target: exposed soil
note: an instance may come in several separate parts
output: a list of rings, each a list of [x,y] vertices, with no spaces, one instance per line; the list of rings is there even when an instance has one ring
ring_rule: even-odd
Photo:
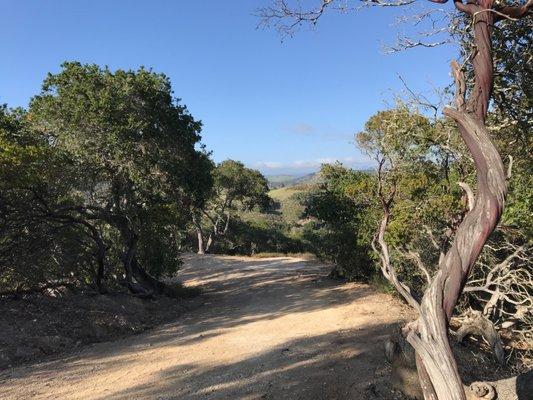
[[[397,324],[410,317],[409,310],[391,297],[363,284],[346,284],[326,278],[330,268],[318,263],[292,258],[256,259],[241,257],[187,255],[179,278],[188,286],[201,286],[205,292],[194,302],[195,311],[185,313],[176,321],[146,332],[111,342],[93,344],[73,354],[55,360],[8,369],[0,373],[0,399],[157,399],[161,400],[226,399],[306,399],[313,400],[394,399],[401,396],[391,393],[383,348],[384,341]],[[106,309],[107,299],[96,309],[71,310],[73,323],[77,323],[85,312],[90,319],[98,320],[98,313]],[[163,313],[150,321],[131,325],[145,327],[168,315]],[[133,310],[123,323],[126,330],[136,319]],[[176,316],[188,305],[174,302]],[[32,336],[50,335],[42,330],[32,330]],[[74,336],[65,346],[72,346],[78,339]],[[16,337],[18,327],[13,327],[9,334]],[[47,318],[44,307],[39,318]],[[24,325],[25,333],[31,325],[29,321]],[[43,307],[32,303],[30,307]]]
[[[55,292],[53,296],[33,295],[16,300],[12,299],[0,299],[0,370],[66,352],[71,352],[82,349],[86,344],[106,341],[139,333],[168,321],[175,320],[185,311],[199,302],[172,299],[164,297],[153,300],[143,300],[124,293],[101,295],[93,293],[80,293],[74,294],[68,291]]]

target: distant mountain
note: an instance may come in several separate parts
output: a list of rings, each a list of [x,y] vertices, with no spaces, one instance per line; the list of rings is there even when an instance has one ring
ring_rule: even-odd
[[[319,172],[312,172],[314,173],[307,174],[303,176],[297,178],[293,180],[293,184],[295,185],[297,184],[316,183],[320,182],[321,178]]]
[[[278,175],[266,176],[270,188],[273,189],[283,187],[287,187],[296,185],[301,184],[311,183],[315,183],[319,182],[320,176],[318,172],[314,172],[309,174],[303,175]]]
[[[266,177],[269,183],[270,184],[283,183],[291,181],[295,179],[297,177],[294,175],[267,175]]]

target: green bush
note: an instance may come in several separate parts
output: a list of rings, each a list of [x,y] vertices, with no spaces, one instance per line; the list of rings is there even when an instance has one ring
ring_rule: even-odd
[[[265,218],[245,221],[241,219],[234,219],[227,234],[214,244],[214,253],[252,255],[258,253],[268,252],[283,253],[296,253],[305,252],[307,249],[304,243],[297,238],[291,237],[286,224],[266,216]]]

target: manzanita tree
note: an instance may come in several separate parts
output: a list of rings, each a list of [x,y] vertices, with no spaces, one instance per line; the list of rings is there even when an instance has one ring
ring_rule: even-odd
[[[415,299],[408,288],[399,280],[389,256],[384,234],[389,220],[387,195],[382,195],[385,214],[378,233],[382,266],[385,275],[403,296],[418,312],[418,318],[403,329],[405,337],[415,350],[418,373],[425,400],[466,400],[466,395],[449,342],[448,333],[449,323],[459,297],[479,255],[489,236],[495,228],[501,216],[507,191],[507,176],[500,154],[492,142],[485,123],[494,82],[494,64],[492,48],[492,37],[495,26],[502,20],[513,20],[528,16],[533,6],[532,0],[522,5],[510,5],[494,0],[468,0],[465,4],[460,0],[454,0],[455,9],[467,17],[472,34],[472,51],[464,60],[471,63],[473,74],[472,82],[466,82],[462,66],[452,61],[452,70],[456,85],[455,105],[444,108],[444,114],[456,122],[459,134],[466,145],[475,165],[477,180],[476,195],[465,183],[461,183],[469,198],[469,209],[455,233],[453,240],[446,251],[440,256],[437,274],[433,276],[421,300]],[[259,12],[265,23],[272,23],[284,34],[289,34],[304,22],[315,24],[328,9],[349,10],[348,1],[334,0],[321,0],[315,8],[307,10],[293,6],[286,0],[276,0],[273,5]],[[395,2],[387,2],[380,0],[362,0],[367,5],[396,6],[412,4],[415,0],[399,0]],[[430,0],[436,3],[446,3],[448,0]],[[417,42],[408,42],[408,48]]]

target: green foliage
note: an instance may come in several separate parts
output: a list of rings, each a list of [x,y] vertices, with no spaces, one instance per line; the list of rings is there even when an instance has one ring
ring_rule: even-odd
[[[247,168],[240,162],[232,160],[227,160],[220,163],[214,171],[214,189],[218,199],[222,199],[230,205],[234,202],[238,202],[247,209],[257,206],[264,208],[269,206],[269,197],[267,196],[268,188],[268,181],[259,171]]]
[[[373,185],[374,178],[368,174],[347,169],[339,164],[334,165],[324,165],[321,170],[321,175],[323,182],[317,189],[309,193],[305,200],[305,215],[312,218],[311,222],[304,226],[303,238],[311,244],[313,252],[320,257],[332,260],[336,265],[335,274],[349,279],[369,280],[375,272],[372,260],[370,242],[374,228],[375,214],[375,207],[369,199],[367,190]]]
[[[168,277],[172,277],[178,270],[182,263],[179,257],[181,250],[181,246],[185,235],[183,229],[185,222],[180,222],[178,218],[174,219],[167,215],[168,221],[161,221],[160,217],[166,213],[161,212],[161,214],[146,218],[140,230],[139,241],[137,253],[139,263],[147,269],[155,278]]]
[[[449,141],[450,126],[444,121],[432,122],[417,112],[399,104],[396,108],[379,112],[370,118],[365,127],[356,137],[359,147],[382,166],[380,175],[349,170],[340,165],[324,166],[321,172],[323,183],[306,198],[306,214],[314,219],[305,228],[304,237],[313,244],[315,253],[336,263],[336,274],[351,279],[375,280],[379,266],[371,245],[383,212],[378,193],[378,180],[381,179],[381,193],[387,195],[394,194],[386,240],[391,249],[391,256],[403,280],[418,290],[423,290],[424,282],[420,270],[408,255],[414,252],[418,253],[430,270],[436,266],[439,251],[434,248],[431,232],[440,239],[453,229],[459,215],[464,211],[464,201],[459,186],[454,183],[465,179],[463,165],[454,161],[461,148],[456,141]]]
[[[246,253],[252,242],[243,243],[242,229],[237,229],[234,225],[240,224],[234,215],[256,209],[265,210],[271,205],[271,200],[268,194],[268,183],[265,177],[258,171],[245,167],[242,163],[232,160],[225,160],[216,166],[212,171],[212,177],[213,185],[204,205],[193,205],[191,211],[191,220],[197,239],[198,253],[213,251],[212,245],[223,238],[225,242],[215,245],[215,251],[223,252],[235,252],[237,248]]]
[[[34,129],[68,153],[85,180],[79,184],[85,186],[79,189],[91,190],[96,196],[95,201],[105,203],[112,196],[128,197],[128,207],[134,208],[147,202],[163,201],[170,196],[184,196],[185,191],[203,190],[205,186],[198,185],[198,179],[192,180],[189,171],[191,163],[197,163],[200,157],[194,146],[199,142],[201,124],[193,119],[186,109],[173,99],[169,80],[166,76],[143,69],[136,71],[112,71],[93,65],[82,65],[78,63],[65,63],[61,72],[55,75],[49,74],[43,84],[43,92],[30,103],[29,115]]]
[[[273,216],[264,213],[261,217],[249,218],[245,220],[237,218],[232,221],[229,231],[220,240],[215,243],[215,252],[229,254],[234,254],[253,255],[257,253],[284,253],[282,254],[303,252],[307,249],[305,245],[298,237],[290,235],[289,226]]]
[[[419,160],[428,157],[430,148],[433,143],[434,132],[428,119],[421,115],[408,109],[405,105],[399,104],[396,108],[389,110],[379,112],[370,118],[365,125],[365,129],[357,135],[356,139],[359,147],[366,152],[376,158],[380,158],[384,156],[390,162],[395,164],[400,163],[407,163],[412,160]]]
[[[178,257],[189,215],[188,206],[202,206],[211,192],[213,163],[200,143],[201,126],[173,96],[168,77],[142,68],[136,71],[111,71],[107,68],[77,63],[64,63],[59,74],[49,74],[43,84],[42,92],[31,100],[29,110],[9,110],[4,106],[0,111],[0,202],[2,238],[0,244],[0,254],[7,255],[0,262],[0,267],[4,272],[1,284],[6,289],[30,287],[66,278],[81,283],[98,282],[113,275],[120,277],[124,274],[131,290],[134,279],[148,290],[161,289],[155,278],[172,275],[181,264]]]
[[[40,283],[60,280],[64,278],[70,278],[74,272],[80,280],[90,279],[90,246],[88,239],[79,225],[73,224],[65,224],[62,216],[54,214],[46,205],[53,203],[63,207],[71,204],[76,199],[68,190],[68,186],[64,181],[70,177],[69,165],[63,154],[56,152],[42,136],[33,134],[29,127],[28,116],[23,110],[8,110],[5,106],[0,109],[0,288],[5,290],[26,289]]]

